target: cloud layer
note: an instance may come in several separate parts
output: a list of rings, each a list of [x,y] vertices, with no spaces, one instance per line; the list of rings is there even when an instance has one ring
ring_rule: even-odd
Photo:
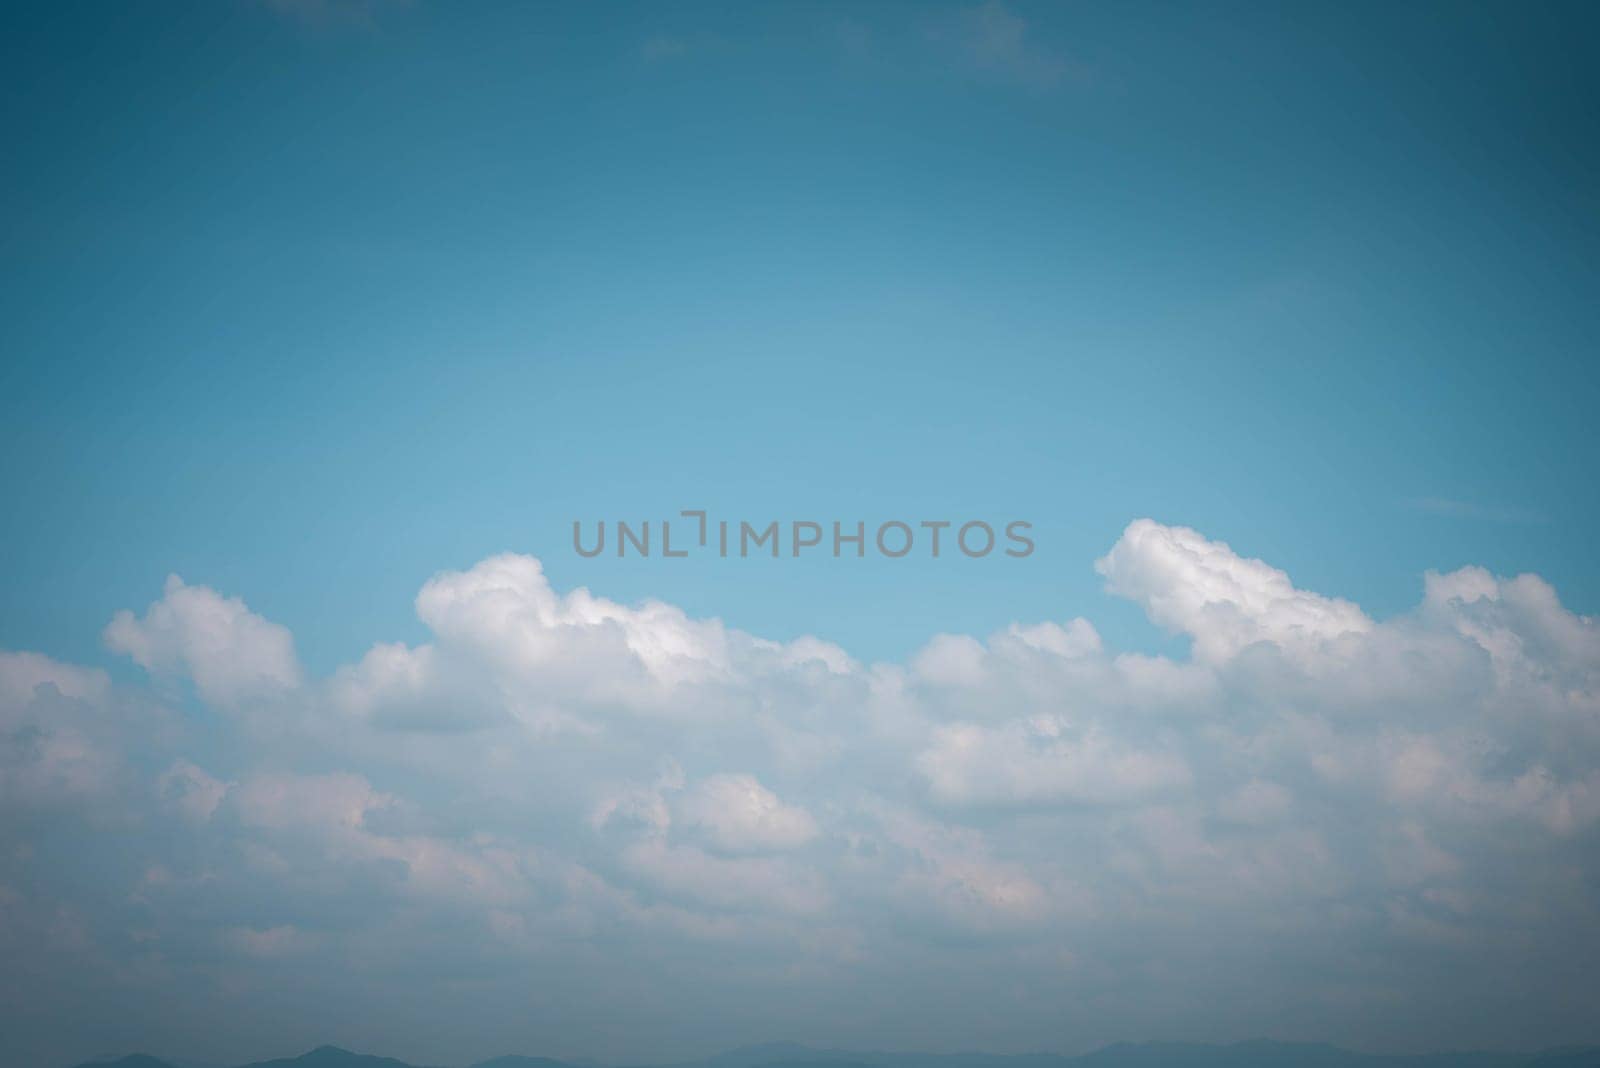
[[[844,1043],[1069,1048],[1124,1036],[1351,1038],[1376,1044],[1540,1044],[1583,1037],[1600,1004],[1591,968],[1600,939],[1600,626],[1570,612],[1536,575],[1429,574],[1415,610],[1381,622],[1192,530],[1138,519],[1096,565],[1110,589],[1191,644],[1184,659],[1110,652],[1087,619],[1018,623],[985,639],[939,634],[905,664],[863,664],[822,639],[770,642],[655,601],[632,606],[550,586],[537,559],[507,554],[428,580],[415,601],[430,642],[381,645],[322,679],[307,676],[288,632],[233,597],[171,577],[159,601],[111,620],[104,639],[161,685],[116,687],[104,673],[26,652],[0,653],[0,938],[9,960],[0,988],[43,1050],[58,1027],[87,1044],[199,1045],[202,1017],[232,1020],[237,1044],[339,1038],[445,1060],[512,1049],[645,1056],[662,1047],[618,1046],[619,1032],[682,1045],[784,1036]]]

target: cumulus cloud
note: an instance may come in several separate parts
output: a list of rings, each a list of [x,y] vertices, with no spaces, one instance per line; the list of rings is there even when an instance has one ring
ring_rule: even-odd
[[[149,671],[164,674],[183,674],[192,680],[201,699],[226,707],[254,697],[270,695],[298,686],[302,678],[289,630],[252,613],[241,598],[223,596],[204,586],[187,586],[177,574],[168,577],[162,599],[150,605],[142,619],[125,610],[118,613],[104,631],[106,645],[115,652],[124,654]]]
[[[1019,803],[1073,801],[1092,803],[1125,802],[1188,785],[1190,775],[1182,759],[1171,753],[1139,749],[1117,741],[1098,728],[1079,729],[1070,717],[1039,716],[993,728],[970,724],[943,726],[935,731],[931,745],[918,756],[917,763],[937,798],[955,803]]]
[[[98,798],[108,790],[120,769],[115,733],[105,729],[98,712],[111,691],[104,672],[67,665],[38,654],[0,651],[0,797],[15,805],[39,806]]]
[[[439,573],[426,583],[416,599],[417,615],[435,635],[435,642],[412,648],[399,644],[377,645],[356,664],[339,669],[326,690],[335,707],[379,725],[418,729],[468,729],[506,720],[540,733],[586,732],[619,715],[681,720],[712,720],[743,712],[763,687],[795,676],[852,674],[858,667],[838,646],[807,636],[790,643],[771,642],[725,628],[719,620],[694,620],[675,606],[652,600],[628,607],[580,588],[562,595],[550,587],[537,558],[507,554],[486,559],[467,571]]]
[[[1138,602],[1154,622],[1191,637],[1198,657],[1213,662],[1229,659],[1255,643],[1270,642],[1290,654],[1312,653],[1346,636],[1358,636],[1370,630],[1373,624],[1353,603],[1296,589],[1285,573],[1261,561],[1240,557],[1225,543],[1209,541],[1190,528],[1165,526],[1147,519],[1133,522],[1109,553],[1095,565],[1107,579],[1109,590]]]
[[[229,787],[189,761],[177,760],[156,780],[157,791],[164,800],[191,822],[202,823],[209,820],[227,793]]]
[[[804,808],[784,803],[753,776],[746,774],[720,774],[703,780],[679,802],[680,820],[701,833],[715,848],[732,853],[779,851],[797,848],[818,835],[817,823]]]
[[[63,697],[82,701],[103,699],[109,688],[109,681],[104,672],[62,663],[37,653],[0,651],[0,709],[5,709],[14,714],[40,696],[41,690],[47,690]]]
[[[1142,519],[1131,524],[1097,565],[1111,592],[1135,600],[1156,625],[1189,637],[1192,653],[1178,658],[1116,652],[1085,618],[1017,622],[987,636],[937,635],[904,663],[862,664],[819,637],[775,643],[652,600],[630,605],[551,587],[537,559],[509,554],[428,579],[415,601],[427,641],[380,645],[318,679],[300,669],[287,628],[252,613],[242,600],[175,579],[143,615],[117,614],[106,643],[161,679],[187,678],[212,717],[173,715],[170,688],[113,687],[104,673],[27,653],[0,653],[0,889],[34,959],[96,961],[89,975],[142,975],[173,996],[210,997],[219,953],[232,969],[294,969],[307,990],[384,989],[382,975],[405,973],[441,1000],[510,978],[555,997],[578,981],[607,991],[612,1013],[715,1011],[752,990],[851,996],[867,1015],[921,998],[947,1017],[1005,1011],[1015,1020],[1080,1002],[1134,1030],[1151,1030],[1152,1008],[1214,993],[1230,1003],[1329,998],[1380,984],[1397,1019],[1427,1012],[1454,1041],[1494,1041],[1492,992],[1460,977],[1547,964],[1550,1018],[1580,1020],[1597,992],[1561,986],[1559,964],[1600,950],[1600,629],[1536,576],[1499,577],[1476,567],[1425,576],[1416,609],[1381,621],[1193,530]],[[1021,1000],[967,982],[995,973],[1027,977]],[[265,741],[239,709],[270,708],[282,729]],[[1217,960],[1249,961],[1219,978]]]

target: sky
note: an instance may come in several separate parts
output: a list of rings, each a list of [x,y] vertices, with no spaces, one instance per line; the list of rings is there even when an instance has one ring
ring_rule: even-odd
[[[657,1061],[770,1039],[873,1048],[1079,1051],[1113,1039],[1307,1038],[1391,1050],[1600,1041],[1600,771],[1599,364],[1600,18],[1591,4],[453,4],[376,0],[6,5],[0,21],[0,948],[0,1022],[28,1064],[134,1050],[226,1062],[333,1042],[443,1064],[508,1052]],[[1029,523],[1027,557],[788,551],[790,523]],[[572,524],[675,522],[686,508],[785,531],[780,557],[579,555]]]

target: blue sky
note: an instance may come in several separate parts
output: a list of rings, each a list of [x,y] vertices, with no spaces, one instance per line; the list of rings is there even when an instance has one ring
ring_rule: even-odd
[[[867,659],[904,655],[932,628],[980,633],[1016,616],[1050,618],[1103,606],[1090,560],[1137,514],[1194,526],[1386,615],[1414,602],[1422,571],[1470,562],[1546,575],[1582,610],[1600,598],[1587,548],[1595,521],[1594,91],[1584,7],[1358,5],[1288,13],[1253,5],[1006,8],[998,25],[971,10],[911,5],[585,8],[204,4],[153,9],[14,9],[8,16],[4,261],[5,592],[0,641],[88,659],[109,612],[153,597],[168,571],[239,592],[294,627],[309,662],[331,667],[376,633],[411,638],[409,600],[427,574],[507,549],[540,555],[559,584],[662,597],[764,634],[826,633]],[[692,506],[750,518],[1028,518],[1041,531],[1038,555],[1022,564],[818,566],[579,561],[567,547],[571,520],[656,516]],[[1130,613],[1126,642],[1160,641]]]
[[[1078,1052],[1112,1040],[1296,1038],[1391,1051],[1594,1043],[1600,948],[1600,502],[1597,8],[1582,4],[559,4],[214,0],[116,5],[7,5],[0,21],[0,825],[0,1033],[33,1065],[138,1049],[222,1065],[331,1043],[448,1065],[515,1051],[649,1064],[777,1038],[848,1048]],[[694,507],[733,521],[1030,521],[1035,553],[1010,558],[582,559],[570,524],[667,519]]]

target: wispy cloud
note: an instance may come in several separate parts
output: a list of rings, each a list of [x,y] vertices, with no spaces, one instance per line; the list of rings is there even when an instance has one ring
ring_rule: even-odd
[[[1091,74],[1088,68],[1072,60],[1064,53],[1039,39],[1027,20],[997,0],[988,0],[981,5],[961,10],[937,21],[930,31],[931,38],[953,51],[963,65],[981,74],[1038,89],[1054,88],[1065,81],[1085,79]]]

